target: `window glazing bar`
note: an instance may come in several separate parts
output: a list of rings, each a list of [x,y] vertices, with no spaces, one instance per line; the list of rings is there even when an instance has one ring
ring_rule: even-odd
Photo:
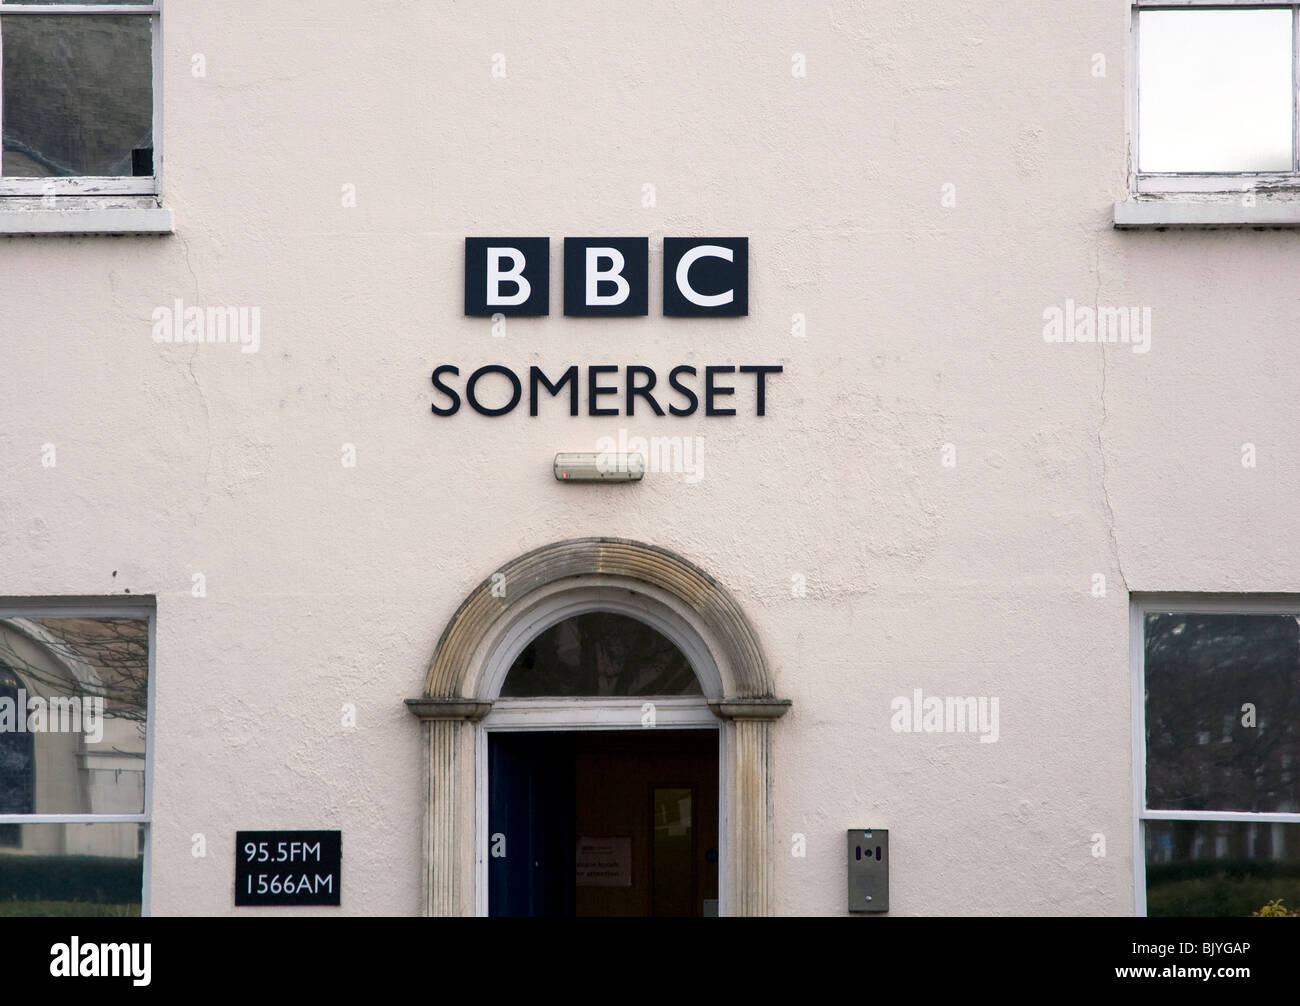
[[[1177,811],[1143,810],[1140,815],[1143,820],[1206,822],[1282,823],[1300,824],[1300,813],[1272,812],[1202,811]]]
[[[95,5],[83,4],[7,4],[0,0],[0,14],[8,15],[15,14],[149,14],[158,13],[160,9],[159,4],[99,4]]]
[[[140,814],[0,814],[0,824],[85,824],[108,823],[127,823],[150,824],[150,817]]]

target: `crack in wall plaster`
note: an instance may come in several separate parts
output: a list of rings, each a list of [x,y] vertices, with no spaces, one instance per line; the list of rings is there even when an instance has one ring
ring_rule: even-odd
[[[205,463],[204,492],[203,501],[200,512],[205,511],[211,499],[211,476],[213,445],[211,412],[207,397],[195,372],[193,365],[201,344],[196,342],[187,363],[187,369],[192,382],[197,391],[204,410],[207,429],[207,455]],[[203,304],[196,274],[191,263],[189,246],[185,237],[179,231],[177,236],[183,248],[185,263],[194,283],[195,304]]]
[[[1101,378],[1099,396],[1101,417],[1096,434],[1101,469],[1100,480],[1103,503],[1106,511],[1108,536],[1117,571],[1127,594],[1131,592],[1122,566],[1121,553],[1116,532],[1115,514],[1112,503],[1108,483],[1108,471],[1103,436],[1103,432],[1109,418],[1106,402],[1107,372],[1106,344],[1099,341]],[[1096,282],[1094,304],[1101,305],[1102,279],[1100,261],[1101,249],[1099,240],[1095,253],[1095,272]]]

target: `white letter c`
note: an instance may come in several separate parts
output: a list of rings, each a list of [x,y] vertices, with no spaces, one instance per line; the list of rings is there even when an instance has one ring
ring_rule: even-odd
[[[714,295],[702,295],[691,287],[688,274],[691,265],[701,257],[716,257],[729,262],[734,261],[733,250],[724,247],[711,245],[701,245],[693,248],[682,257],[678,264],[675,277],[679,290],[688,301],[700,307],[718,307],[731,303],[734,299],[734,290],[729,290],[723,293]]]

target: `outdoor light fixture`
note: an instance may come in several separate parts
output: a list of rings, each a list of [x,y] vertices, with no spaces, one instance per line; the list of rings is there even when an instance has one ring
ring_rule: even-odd
[[[645,457],[639,453],[592,452],[588,453],[559,453],[554,458],[554,474],[557,481],[568,482],[640,481],[645,473]]]

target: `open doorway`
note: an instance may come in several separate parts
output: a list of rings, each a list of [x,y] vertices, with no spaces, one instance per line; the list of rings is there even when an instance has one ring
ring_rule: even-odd
[[[719,730],[659,727],[658,704],[684,700],[704,704],[700,685],[690,662],[677,645],[646,622],[626,614],[597,609],[556,621],[536,634],[516,655],[501,688],[502,701],[519,703],[524,716],[549,702],[567,702],[570,716],[610,698],[642,700],[648,715],[632,728],[574,730],[572,722],[524,731],[490,730],[488,742],[488,910],[491,915],[560,916],[696,916],[717,914],[719,846]]]
[[[716,730],[657,730],[494,732],[489,738],[489,914],[496,916],[701,916],[718,914],[718,735]]]

